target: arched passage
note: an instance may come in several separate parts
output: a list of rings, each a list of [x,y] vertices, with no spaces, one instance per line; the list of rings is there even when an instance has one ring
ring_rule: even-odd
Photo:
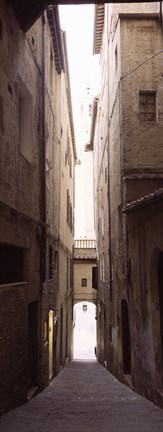
[[[155,369],[155,379],[157,387],[162,387],[163,383],[163,252],[157,247],[153,252],[151,260],[150,269],[151,294],[151,310],[152,322],[153,344],[154,355]]]
[[[121,304],[122,318],[122,344],[123,364],[123,373],[129,375],[131,374],[131,357],[130,338],[129,320],[128,311],[128,305],[126,301],[124,300],[123,299]]]
[[[74,308],[74,321],[73,344],[73,359],[95,359],[96,334],[96,307],[94,303],[86,301],[75,303]]]

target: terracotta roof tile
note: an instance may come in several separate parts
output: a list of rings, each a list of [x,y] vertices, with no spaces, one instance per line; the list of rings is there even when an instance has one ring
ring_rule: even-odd
[[[124,213],[128,213],[137,209],[138,208],[143,207],[157,201],[159,201],[163,199],[163,188],[159,188],[159,189],[147,195],[141,197],[136,200],[130,202],[126,204],[126,207],[121,211]]]

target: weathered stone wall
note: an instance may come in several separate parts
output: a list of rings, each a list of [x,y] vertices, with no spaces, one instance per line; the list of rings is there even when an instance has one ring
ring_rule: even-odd
[[[123,129],[123,166],[124,170],[133,170],[148,169],[154,172],[162,168],[163,163],[162,152],[162,138],[163,129],[162,106],[163,91],[162,88],[162,52],[162,29],[158,20],[125,20],[121,19],[121,41],[122,63],[122,78],[120,86],[121,87],[122,107],[123,119],[122,117]],[[155,122],[142,122],[140,118],[139,91],[157,91],[156,110],[156,116],[157,118]],[[133,49],[134,41],[136,41],[136,49]],[[149,59],[144,65],[143,63],[149,58]]]
[[[125,77],[126,74],[142,63],[150,56],[160,51],[162,47],[161,31],[159,20],[134,20],[124,18],[119,22],[114,36],[111,60],[111,66],[114,72],[111,82],[112,90],[110,98],[111,102],[110,145],[111,180],[110,178],[111,240],[112,248],[111,253],[112,257],[113,299],[114,306],[111,312],[115,326],[112,330],[112,347],[114,347],[115,364],[114,368],[117,375],[121,377],[123,372],[121,314],[121,303],[123,299],[130,305],[131,300],[129,295],[127,278],[128,274],[126,225],[126,216],[121,214],[122,209],[129,197],[133,200],[157,189],[162,183],[161,177],[162,161],[162,149],[161,138],[162,134],[161,101],[162,95],[160,54],[132,73]],[[139,114],[139,90],[157,90],[158,122],[141,124]],[[114,70],[116,46],[117,48],[117,75]],[[137,261],[135,261],[134,270],[137,279],[139,274]],[[138,176],[137,180],[127,178],[129,174]],[[149,174],[157,173],[158,178],[152,179]],[[134,50],[134,43],[135,39],[140,49]],[[139,280],[136,285],[140,286],[143,282]],[[142,311],[142,320],[145,315],[146,311]],[[126,173],[126,183],[122,178]],[[135,372],[134,383],[138,379]],[[132,365],[134,371],[134,359]],[[137,345],[140,348],[141,342]],[[148,179],[144,177],[148,174]]]
[[[46,249],[42,233],[43,199],[43,185],[42,180],[44,165],[42,126],[43,122],[42,111],[42,22],[40,18],[25,36],[22,32],[12,10],[5,2],[0,1],[0,17],[2,24],[2,37],[0,41],[0,140],[1,146],[0,169],[1,174],[0,203],[1,207],[0,228],[0,246],[5,245],[22,248],[23,260],[21,264],[24,268],[19,270],[19,274],[23,273],[23,278],[10,286],[7,282],[0,286],[1,305],[0,310],[0,324],[1,328],[0,347],[1,354],[0,383],[1,412],[25,401],[29,387],[34,386],[39,390],[47,385],[49,381],[49,310],[53,310],[56,314],[57,302],[56,295],[58,287],[58,247],[59,225],[60,161],[61,110],[60,105],[61,98],[60,77],[56,71],[51,30],[45,13],[46,34],[45,67],[45,110],[46,114],[45,125],[46,154],[47,158],[46,185],[46,216],[48,227],[46,233]],[[45,266],[45,281],[41,280],[41,273]],[[45,247],[45,263],[43,263],[41,253]],[[61,128],[67,127],[67,119],[65,127],[64,120]],[[55,356],[54,356],[54,373],[56,369]]]
[[[162,318],[156,318],[157,311],[158,297],[153,294],[152,306],[150,288],[152,251],[158,250],[162,251],[161,217],[162,213],[161,204],[154,205],[127,215],[121,212],[126,203],[153,192],[162,187],[162,171],[163,167],[162,150],[162,74],[161,66],[162,32],[159,20],[156,16],[147,16],[146,13],[158,13],[158,3],[109,5],[105,6],[105,22],[101,52],[101,87],[95,132],[94,147],[94,162],[96,231],[99,266],[102,252],[107,259],[106,237],[108,232],[108,248],[109,256],[107,270],[105,274],[105,285],[100,275],[99,282],[98,297],[101,301],[101,309],[98,316],[97,326],[99,361],[106,361],[106,366],[122,380],[129,385],[134,386],[136,390],[158,402],[158,395],[155,388],[160,386],[160,340],[158,335],[160,331],[159,323]],[[140,120],[139,91],[156,91],[156,122],[143,124]],[[104,168],[105,154],[103,142],[105,136],[106,154],[108,158],[108,174],[107,193],[101,179]],[[104,231],[101,226],[100,216],[104,211]],[[105,314],[103,310],[103,298],[105,303]],[[129,14],[144,14],[138,17]],[[153,261],[153,271],[157,272]],[[107,50],[107,40],[109,40],[109,45]],[[109,106],[109,116],[106,115]],[[108,25],[106,17],[108,11]],[[128,349],[125,345],[128,340]],[[109,92],[107,87],[109,79]],[[119,18],[118,13],[122,14]]]
[[[39,272],[40,268],[40,245],[37,239],[37,226],[33,223],[26,220],[20,214],[19,216],[11,211],[1,209],[1,216],[0,220],[1,232],[0,240],[2,244],[16,246],[22,249],[23,257],[23,271],[21,280],[17,279],[17,283],[3,284],[0,285],[0,311],[0,331],[1,335],[0,340],[1,351],[0,358],[0,381],[1,389],[0,393],[1,407],[1,413],[25,401],[26,399],[29,386],[29,372],[28,368],[29,364],[28,353],[28,305],[39,301],[38,291],[39,293],[40,276]],[[38,318],[36,324],[38,333],[35,340],[37,344],[40,336],[40,328]],[[37,386],[39,382],[40,369],[38,364],[35,378]]]
[[[56,72],[55,65],[55,58],[53,48],[51,32],[47,20],[46,22],[46,66],[45,70],[46,84],[46,99],[45,128],[46,150],[46,188],[47,210],[47,222],[50,226],[50,231],[53,237],[57,239],[59,231],[59,196],[60,188],[59,190],[60,162],[60,150],[61,128],[61,76]]]
[[[109,219],[108,206],[109,208],[108,197],[109,187],[108,182],[108,178],[110,174],[109,167],[108,139],[109,125],[109,118],[108,111],[109,107],[108,96],[108,57],[107,32],[107,13],[105,16],[105,21],[103,39],[103,44],[100,56],[101,82],[101,90],[99,96],[97,115],[94,140],[94,153],[93,157],[94,165],[94,196],[95,218],[95,227],[97,243],[98,278],[97,307],[97,358],[103,365],[107,358],[110,318],[109,309],[110,281],[109,244]]]
[[[71,129],[70,124],[70,114],[68,106],[68,101],[66,85],[66,78],[64,73],[62,77],[61,110],[61,126],[62,130],[61,143],[60,152],[61,150],[60,159],[60,232],[59,230],[60,240],[62,241],[69,251],[72,251],[73,237],[73,219],[74,197],[74,153],[73,146]],[[67,200],[67,195],[69,195],[68,203]],[[71,222],[71,213],[72,215],[72,225]],[[69,203],[72,209],[69,208]]]
[[[0,167],[1,177],[0,200],[1,204],[0,231],[0,244],[22,248],[23,261],[22,265],[23,279],[19,279],[19,272],[15,283],[8,284],[6,279],[6,283],[0,286],[1,306],[0,318],[1,332],[0,350],[1,354],[0,383],[1,413],[26,400],[31,377],[29,372],[28,343],[29,322],[28,305],[39,301],[40,275],[40,244],[39,240],[40,202],[41,195],[40,182],[40,173],[41,105],[40,80],[41,76],[39,66],[35,60],[28,42],[31,38],[33,33],[28,32],[28,41],[22,33],[12,10],[5,2],[1,1],[0,6],[0,17],[2,24],[2,38],[0,42],[0,54],[1,60],[0,71],[1,119],[0,137],[1,149]],[[20,125],[20,97],[28,99],[31,112],[29,112],[30,129],[28,138],[22,147]],[[39,386],[40,369],[38,364],[36,369],[35,386]],[[38,333],[35,340],[37,345],[40,337],[39,316],[36,324]],[[40,34],[40,22],[35,25],[35,32]],[[37,42],[38,53],[40,53],[41,42],[40,37]]]
[[[72,295],[72,287],[70,284],[70,260],[72,259],[72,255],[70,253],[64,246],[60,244],[59,249],[59,289],[57,297],[57,313],[58,317],[57,330],[56,360],[56,364],[57,374],[66,364],[66,360],[70,360],[72,357]]]
[[[161,387],[162,379],[162,345],[160,331],[160,322],[162,311],[158,289],[158,262],[159,252],[163,251],[162,230],[162,203],[156,203],[140,210],[137,210],[128,215],[128,236],[129,248],[128,252],[130,263],[129,293],[130,297],[130,323],[132,354],[132,370],[134,386],[137,391],[153,400],[162,406],[161,397],[159,401],[157,390]]]
[[[56,107],[59,112],[60,118],[59,138],[58,142],[59,152],[59,163],[56,167],[57,171],[56,177],[59,181],[59,207],[58,214],[59,218],[58,229],[59,255],[58,283],[59,289],[56,297],[58,321],[57,325],[56,346],[56,368],[58,373],[66,364],[66,362],[72,358],[72,307],[73,279],[72,254],[74,225],[74,168],[75,154],[72,128],[70,104],[69,106],[70,91],[68,79],[68,65],[65,57],[65,71],[61,76],[61,82],[60,105]],[[63,50],[65,49],[65,45],[63,45]],[[64,57],[67,54],[64,52]]]
[[[14,15],[11,9],[2,2],[0,11],[2,23],[2,39],[0,44],[1,56],[0,74],[1,88],[0,92],[3,103],[3,126],[0,130],[1,148],[1,161],[0,170],[2,179],[1,184],[0,197],[2,201],[11,206],[16,207],[32,216],[39,219],[40,213],[40,208],[38,204],[40,193],[40,178],[39,163],[35,163],[36,159],[39,161],[40,121],[40,72],[33,58],[31,51],[25,38],[18,26]],[[32,98],[32,128],[31,132],[32,142],[28,143],[31,148],[31,156],[30,160],[24,157],[20,147],[19,126],[18,94],[22,91],[22,80],[29,97]]]

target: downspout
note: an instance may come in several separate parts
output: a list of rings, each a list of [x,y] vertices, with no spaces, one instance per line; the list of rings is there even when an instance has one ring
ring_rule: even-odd
[[[42,195],[41,193],[42,199],[41,207],[42,215],[42,230],[41,253],[41,270],[40,268],[41,276],[41,289],[42,293],[44,293],[46,288],[46,148],[45,125],[45,99],[46,89],[45,80],[46,82],[45,73],[45,66],[46,44],[46,26],[45,13],[43,13],[42,16],[42,165],[41,163],[42,169],[42,176],[41,181]]]
[[[109,141],[110,129],[109,108],[109,62],[109,20],[108,13],[109,15],[108,6],[107,4],[107,48],[108,68],[108,217],[109,237],[109,270],[110,290],[110,300],[111,302],[113,297],[112,288],[112,247],[111,228],[111,212],[110,205],[111,207],[110,188],[110,145]]]

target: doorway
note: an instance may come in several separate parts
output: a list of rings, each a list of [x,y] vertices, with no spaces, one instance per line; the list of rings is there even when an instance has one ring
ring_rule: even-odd
[[[62,366],[63,358],[62,360],[63,354],[63,307],[61,307],[60,310],[60,366]]]
[[[130,338],[129,320],[128,311],[128,305],[126,301],[124,300],[123,299],[121,304],[122,318],[122,346],[123,366],[123,373],[127,375],[130,375],[131,373],[131,357]]]
[[[161,354],[162,372],[162,386],[163,384],[163,253],[161,250],[160,252],[158,262],[158,282],[159,300],[160,319],[160,334],[161,350]]]
[[[153,252],[151,257],[150,268],[150,274],[151,296],[151,321],[152,325],[153,347],[154,367],[155,383],[157,388],[162,388],[163,384],[163,289],[162,291],[163,284],[163,252],[159,248],[155,248]]]
[[[34,301],[36,302],[29,303],[28,306],[28,384],[29,382],[28,388],[37,386],[38,378],[38,353],[37,349],[38,345],[38,302]]]
[[[66,312],[66,360],[68,357],[68,342],[69,330],[68,315],[68,309]]]
[[[51,309],[49,312],[49,380],[51,380],[53,376],[53,312]]]

